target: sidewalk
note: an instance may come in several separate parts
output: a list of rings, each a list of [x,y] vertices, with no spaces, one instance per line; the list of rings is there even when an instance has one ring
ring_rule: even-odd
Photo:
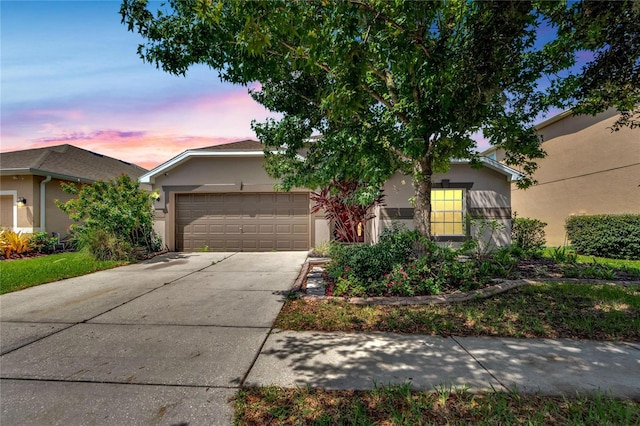
[[[572,395],[576,393],[607,392],[616,397],[640,399],[640,344],[560,339],[556,340],[458,337],[441,337],[384,333],[333,333],[280,331],[274,330],[268,338],[255,364],[248,375],[245,385],[277,385],[286,387],[307,386],[328,389],[371,389],[374,384],[391,384],[411,382],[414,389],[431,390],[440,386],[469,386],[471,391],[516,389],[523,393],[540,393],[548,395]]]

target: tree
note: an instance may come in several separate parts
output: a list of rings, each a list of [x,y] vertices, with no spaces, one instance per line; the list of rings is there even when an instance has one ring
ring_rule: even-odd
[[[397,170],[409,171],[414,178],[414,225],[424,236],[430,236],[431,189],[433,173],[446,171],[452,158],[476,158],[473,134],[481,130],[490,143],[506,148],[508,163],[517,164],[529,175],[535,170],[535,159],[544,156],[532,126],[538,114],[562,102],[570,91],[557,74],[575,64],[575,37],[561,37],[540,45],[536,30],[542,25],[554,25],[570,12],[564,3],[518,1],[508,2],[471,2],[463,0],[416,2],[376,0],[255,2],[199,0],[171,0],[167,11],[150,12],[145,0],[124,0],[121,10],[124,23],[147,40],[138,50],[142,58],[169,72],[183,76],[192,64],[203,63],[218,71],[222,80],[242,84],[260,82],[261,89],[252,93],[255,99],[271,110],[281,112],[284,118],[253,125],[259,137],[269,149],[276,148],[281,152],[267,155],[267,172],[282,179],[285,190],[294,186],[324,187],[334,179],[358,179],[362,184],[358,194],[364,204],[373,200],[383,182]],[[543,75],[551,80],[550,91],[539,90],[537,82]],[[310,143],[309,137],[317,132],[323,137]],[[298,155],[302,149],[307,152],[304,162]],[[532,179],[524,179],[522,185],[530,184]]]
[[[92,184],[79,187],[72,183],[61,183],[64,192],[78,196],[63,203],[56,199],[56,204],[75,222],[72,226],[74,241],[80,246],[86,247],[97,258],[101,260],[113,259],[117,260],[135,257],[137,252],[150,253],[160,250],[160,242],[153,232],[153,214],[150,197],[139,185],[136,181],[124,174],[117,178],[107,181],[98,181]]]
[[[615,108],[622,114],[612,129],[617,131],[624,126],[632,128],[640,127],[640,1],[598,1],[588,0],[573,4],[568,10],[552,17],[560,29],[560,36],[575,41],[577,49],[583,50],[585,54],[593,55],[593,60],[588,62],[579,72],[571,75],[563,81],[563,90],[569,91],[566,95],[573,104],[573,113],[593,115],[609,108]]]

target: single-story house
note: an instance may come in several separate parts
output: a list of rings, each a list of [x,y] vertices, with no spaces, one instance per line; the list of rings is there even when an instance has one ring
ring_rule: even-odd
[[[536,130],[542,137],[542,147],[548,155],[537,161],[538,168],[533,176],[538,183],[525,190],[512,186],[512,207],[519,217],[536,218],[548,224],[545,229],[547,246],[560,246],[570,243],[566,238],[565,221],[569,216],[576,215],[640,213],[640,133],[638,129],[623,128],[618,131],[610,130],[620,114],[612,109],[593,116],[576,116],[569,110],[547,119],[536,126]],[[501,162],[504,158],[504,150],[493,148],[482,153]]]
[[[134,180],[148,171],[136,165],[70,145],[65,144],[40,148],[0,153],[0,226],[27,233],[43,231],[49,233],[56,232],[63,237],[67,235],[69,226],[72,222],[65,213],[56,206],[54,200],[66,201],[73,197],[62,191],[60,182],[69,182],[90,184],[96,181],[113,179],[123,174],[129,175]]]
[[[149,186],[161,195],[155,203],[155,229],[171,251],[247,251],[306,250],[331,238],[331,227],[322,214],[310,215],[309,189],[295,189],[290,192],[276,192],[274,187],[278,182],[267,175],[263,167],[263,145],[257,141],[247,140],[238,142],[185,151],[140,177],[140,182]],[[467,239],[474,231],[468,224],[467,218],[471,215],[504,223],[505,228],[493,236],[499,244],[510,243],[510,182],[520,177],[518,172],[490,159],[483,159],[485,168],[472,169],[466,161],[453,161],[450,172],[435,176],[433,195],[433,232],[441,242],[455,244]],[[414,195],[410,177],[395,175],[385,185],[385,206],[376,209],[376,217],[370,224],[367,240],[375,242],[383,229],[396,220],[411,228],[413,212],[409,199]]]

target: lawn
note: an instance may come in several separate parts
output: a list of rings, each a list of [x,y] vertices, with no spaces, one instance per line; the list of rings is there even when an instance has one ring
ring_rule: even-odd
[[[616,259],[582,255],[576,255],[576,261],[579,263],[595,263],[606,266],[619,269],[623,269],[631,271],[636,271],[636,275],[640,275],[640,260],[636,260]],[[552,247],[548,247],[544,249],[543,256],[552,259],[554,258],[554,253],[561,252],[574,254],[574,252],[569,248],[564,248],[560,247],[556,248]]]
[[[578,338],[600,340],[617,340],[640,341],[640,286],[597,285],[568,283],[542,283],[517,288],[488,298],[450,304],[399,306],[356,305],[341,301],[315,302],[292,299],[287,301],[276,321],[275,327],[290,330],[346,331],[377,331],[439,335],[480,336],[494,336],[524,338]]]
[[[409,385],[378,387],[370,391],[325,391],[317,389],[284,389],[276,387],[248,388],[240,391],[235,400],[235,425],[416,425],[420,424],[455,425],[475,424],[480,425],[505,425],[516,424],[539,425],[637,425],[640,421],[640,402],[613,399],[607,396],[597,395],[591,397],[577,396],[565,398],[530,395],[521,395],[516,392],[493,392],[481,394],[473,394],[463,389],[438,388],[433,392],[412,391]]]
[[[91,255],[81,252],[68,252],[58,254],[0,262],[0,294],[11,292],[38,285],[63,279],[82,275],[101,270],[108,269],[127,263],[120,261],[96,261]]]

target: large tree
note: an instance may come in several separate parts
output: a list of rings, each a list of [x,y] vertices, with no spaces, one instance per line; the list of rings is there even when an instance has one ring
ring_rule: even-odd
[[[543,155],[532,123],[544,111],[575,95],[578,83],[568,84],[557,75],[575,64],[575,51],[581,39],[571,17],[577,13],[561,2],[503,2],[454,0],[429,2],[373,0],[330,1],[260,1],[170,0],[164,11],[150,11],[145,0],[124,0],[122,7],[123,22],[147,40],[138,50],[142,58],[169,72],[184,75],[192,64],[203,63],[218,71],[223,80],[240,84],[261,83],[253,97],[271,110],[282,113],[282,119],[254,125],[258,136],[270,148],[280,148],[280,153],[267,156],[267,171],[283,180],[283,187],[304,186],[315,188],[327,185],[333,179],[357,179],[365,184],[360,194],[364,203],[376,197],[376,189],[393,173],[399,169],[413,174],[415,228],[430,237],[432,174],[447,169],[452,158],[476,158],[474,135],[480,130],[491,143],[506,148],[508,162],[519,165],[529,174],[535,170],[535,159]],[[540,26],[560,26],[566,35],[543,42],[537,38]],[[543,91],[538,83],[543,76],[550,82]],[[322,138],[309,140],[313,133],[322,133]],[[305,149],[304,161],[298,154]]]

